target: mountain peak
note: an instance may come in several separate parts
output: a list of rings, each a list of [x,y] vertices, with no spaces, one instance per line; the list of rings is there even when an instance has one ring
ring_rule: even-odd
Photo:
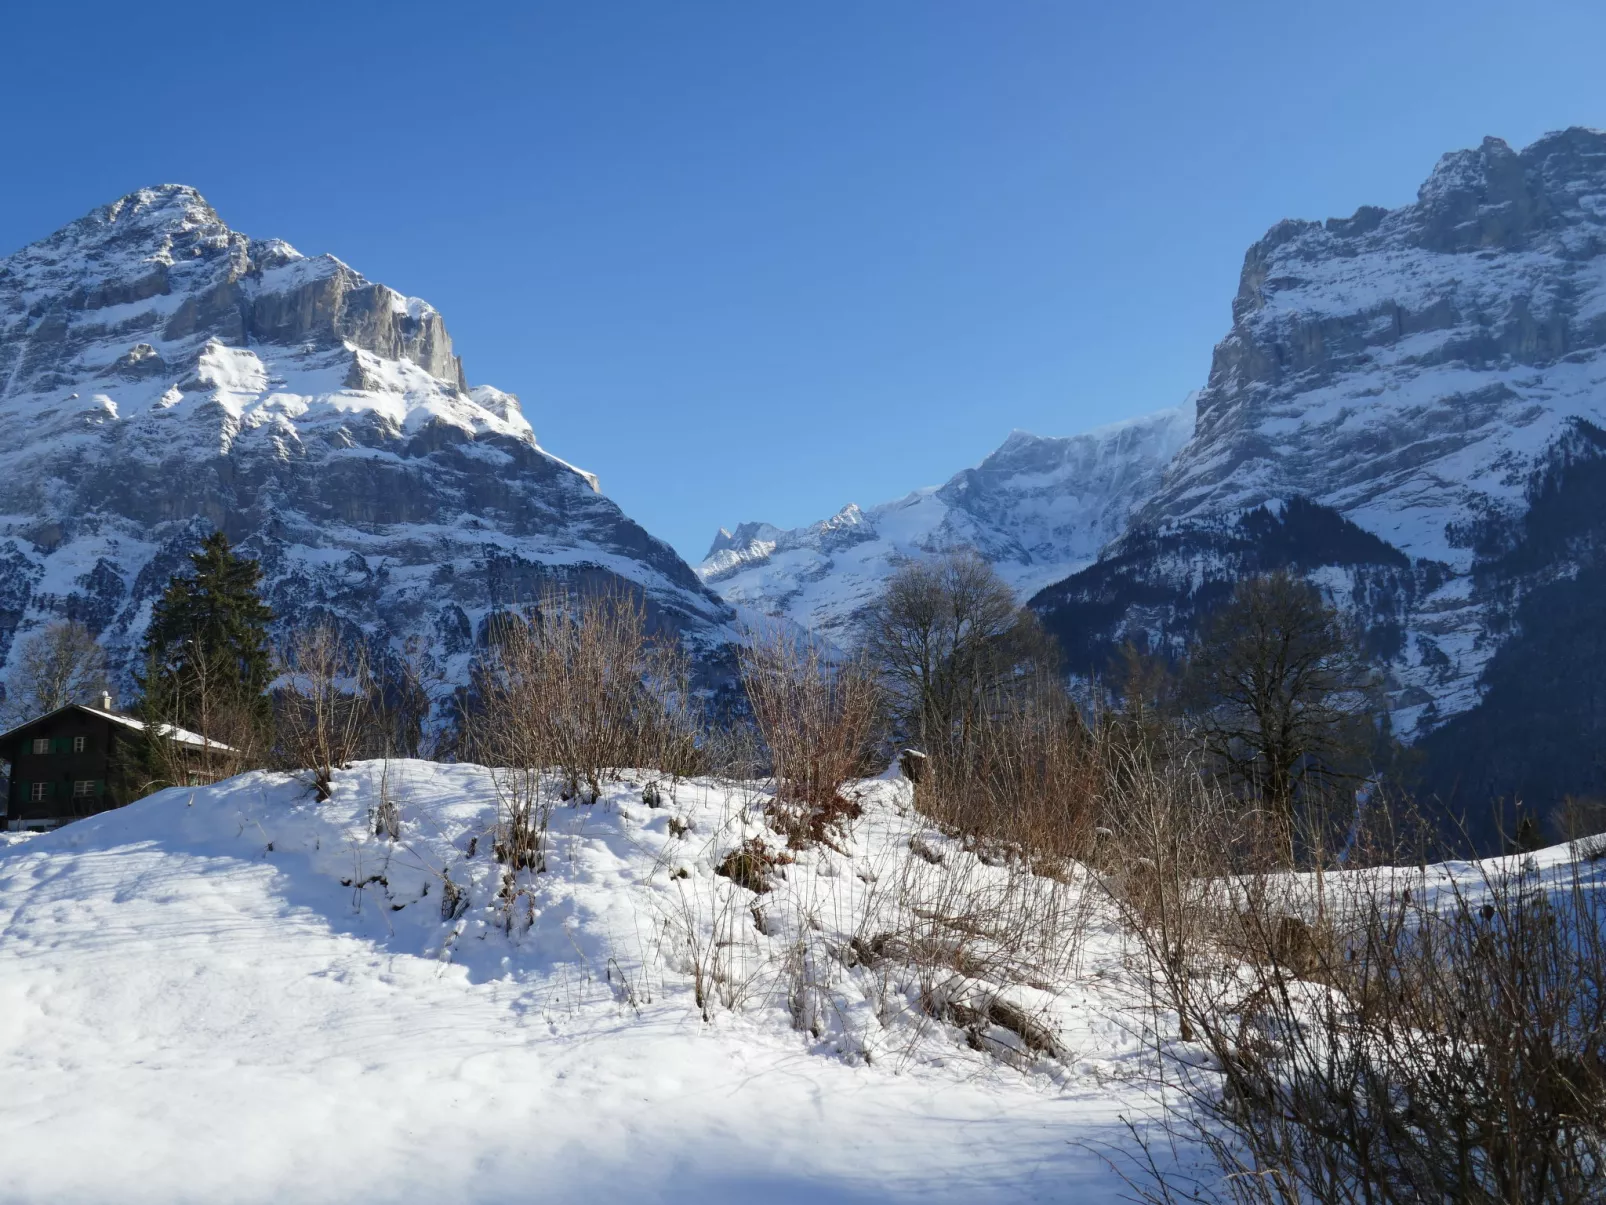
[[[80,265],[85,271],[98,267],[116,272],[128,259],[173,263],[175,249],[181,254],[200,254],[203,247],[226,248],[233,234],[199,192],[189,185],[161,184],[137,190],[93,210],[44,239],[0,262],[0,268],[11,262],[59,263],[81,253],[85,261]]]
[[[1152,492],[1176,451],[1192,432],[1192,406],[1188,404],[1068,437],[1041,437],[1018,429],[976,467],[965,469],[940,486],[924,488],[865,510],[851,503],[829,518],[784,532],[767,524],[743,524],[733,532],[722,528],[698,572],[728,600],[767,614],[783,616],[844,644],[853,642],[858,617],[902,564],[961,548],[972,549],[990,561],[1023,598],[1090,561],[1122,529],[1134,504]]]
[[[91,216],[104,215],[104,220],[110,223],[147,214],[171,215],[181,220],[196,218],[211,221],[219,221],[216,212],[197,189],[186,184],[165,183],[139,189],[92,212]]]
[[[130,192],[0,261],[0,425],[16,435],[0,452],[0,674],[14,639],[65,614],[95,630],[118,674],[133,666],[152,596],[200,533],[219,527],[261,561],[273,609],[289,623],[327,614],[352,631],[378,629],[425,641],[436,664],[461,678],[488,613],[562,583],[587,579],[633,583],[661,622],[716,646],[730,614],[671,550],[627,519],[588,474],[542,450],[516,396],[484,385],[469,389],[440,313],[426,303],[366,279],[331,254],[306,257],[280,240],[255,240],[228,228],[193,186],[167,183]]]

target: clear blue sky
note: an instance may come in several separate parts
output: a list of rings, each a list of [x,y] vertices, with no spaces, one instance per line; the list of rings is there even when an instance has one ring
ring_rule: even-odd
[[[1519,147],[1550,128],[1606,124],[1606,3],[1443,2],[1077,4],[995,0],[474,3],[8,4],[0,16],[0,100],[5,110],[0,252],[9,251],[138,186],[171,180],[196,185],[234,228],[338,257],[443,311],[471,380],[518,392],[545,447],[595,472],[626,511],[697,560],[719,524],[758,518],[789,526],[940,481],[986,454],[1014,427],[1058,435],[1176,403],[1205,380],[1212,345],[1226,332],[1243,249],[1276,220],[1408,202],[1440,153],[1498,134]]]

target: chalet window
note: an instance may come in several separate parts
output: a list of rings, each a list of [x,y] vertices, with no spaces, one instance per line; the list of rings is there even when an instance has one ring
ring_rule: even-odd
[[[73,795],[74,799],[92,798],[99,794],[97,780],[75,780],[73,784]]]
[[[29,785],[29,798],[31,802],[40,803],[47,801],[50,796],[51,783],[47,782],[34,782]]]
[[[32,752],[35,754],[47,754],[51,752],[51,742],[50,738],[35,738],[32,742]]]
[[[72,752],[76,753],[80,753],[85,751],[87,747],[87,738],[82,735],[72,737]]]

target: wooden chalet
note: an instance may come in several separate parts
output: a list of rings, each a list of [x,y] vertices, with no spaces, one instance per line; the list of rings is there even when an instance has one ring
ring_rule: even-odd
[[[4,820],[9,830],[56,828],[75,819],[125,805],[149,791],[148,775],[143,771],[148,744],[153,736],[180,745],[191,784],[213,781],[219,776],[212,768],[229,747],[183,729],[161,724],[153,735],[147,723],[114,711],[109,695],[102,694],[99,707],[72,703],[0,734],[0,758],[10,763],[10,772]]]

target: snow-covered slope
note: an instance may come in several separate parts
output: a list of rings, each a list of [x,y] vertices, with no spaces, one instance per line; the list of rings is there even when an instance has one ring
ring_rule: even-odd
[[[1526,473],[1575,416],[1606,419],[1606,133],[1577,129],[1547,136],[1518,154],[1498,139],[1444,157],[1420,189],[1417,203],[1390,211],[1365,206],[1349,219],[1281,222],[1248,251],[1234,306],[1234,328],[1216,349],[1208,384],[1199,397],[1198,431],[1140,517],[1160,521],[1240,509],[1299,493],[1330,506],[1409,553],[1467,571],[1475,557],[1467,528],[1488,513],[1525,510]]]
[[[789,618],[840,643],[852,643],[854,619],[901,562],[955,548],[970,547],[992,562],[1023,599],[1088,563],[1123,529],[1130,511],[1157,488],[1162,470],[1193,430],[1192,399],[1185,405],[1066,438],[1044,438],[1017,431],[977,466],[963,471],[941,486],[924,489],[865,511],[851,504],[830,519],[801,528],[783,531],[765,523],[748,523],[720,532],[697,572],[729,602]]]
[[[1513,598],[1539,582],[1576,570],[1570,557],[1536,566],[1519,578],[1493,564],[1515,545],[1533,499],[1597,446],[1580,424],[1606,424],[1606,133],[1570,128],[1516,152],[1498,139],[1443,157],[1412,203],[1393,211],[1365,206],[1348,219],[1280,222],[1246,254],[1231,331],[1216,349],[1207,386],[1198,396],[1197,430],[1104,561],[1038,597],[1037,608],[1087,654],[1135,631],[1164,642],[1184,639],[1212,585],[1281,562],[1309,572],[1360,617],[1388,662],[1401,727],[1421,731],[1479,702],[1478,675],[1510,628]],[[1302,546],[1286,525],[1242,518],[1259,512],[1276,517],[1293,498],[1309,499],[1396,550],[1363,549],[1346,539]]]
[[[759,784],[664,780],[649,804],[643,774],[626,774],[596,805],[555,804],[543,871],[511,870],[491,858],[499,802],[522,789],[519,776],[468,765],[375,760],[337,772],[325,803],[292,776],[257,772],[208,787],[172,789],[40,836],[0,835],[0,1201],[23,1203],[271,1203],[563,1202],[838,1203],[1114,1202],[1130,1196],[1103,1156],[1135,1170],[1123,1119],[1154,1115],[1157,1072],[1211,1067],[1206,1048],[1179,1038],[1173,1013],[1152,1007],[1140,956],[1086,870],[1039,878],[1017,859],[979,858],[913,812],[907,782],[882,779],[847,786],[863,810],[829,846],[790,851],[765,819],[769,799]],[[1340,917],[1352,888],[1409,887],[1418,901],[1483,890],[1479,866],[1456,863],[1274,879],[1280,912]],[[762,892],[716,872],[731,853],[756,841],[778,856]],[[1563,846],[1533,855],[1534,873],[1568,890],[1574,852]],[[1212,1178],[1199,1153],[1160,1140],[1156,1153]],[[1599,862],[1580,868],[1587,890],[1599,886]]]
[[[1012,1202],[1116,1199],[1120,1190],[1097,1150],[1124,1137],[1119,1115],[1144,1109],[1143,1086],[1120,1082],[1143,1056],[1144,1010],[1126,1011],[1132,984],[1111,931],[1090,923],[1086,942],[1051,952],[1042,986],[1001,983],[976,918],[963,919],[967,974],[906,973],[878,933],[902,931],[898,910],[938,902],[921,929],[938,941],[956,889],[989,900],[1013,872],[981,864],[909,815],[905,783],[863,783],[864,813],[836,850],[800,851],[761,896],[713,871],[746,838],[784,844],[763,823],[759,793],[701,782],[666,784],[660,808],[643,804],[641,781],[620,784],[598,805],[555,810],[546,873],[509,872],[490,858],[499,783],[480,767],[373,761],[338,773],[327,803],[287,776],[256,773],[208,788],[171,790],[0,851],[0,1147],[0,1199],[9,1202],[572,1202]],[[921,1000],[1007,995],[1051,1027],[1058,1053],[1026,1050],[995,1024],[964,1031],[927,1015]],[[374,835],[376,811],[396,807],[398,839]]]
[[[489,608],[536,597],[550,580],[629,581],[644,591],[654,616],[708,649],[722,640],[731,615],[672,551],[624,516],[589,476],[542,450],[517,398],[487,386],[470,388],[440,314],[424,302],[373,284],[333,256],[306,257],[282,241],[252,239],[228,229],[193,188],[171,185],[137,191],[0,261],[0,420],[10,436],[0,450],[0,655],[9,655],[19,635],[57,615],[79,617],[100,633],[121,670],[144,629],[150,601],[203,532],[217,525],[264,563],[273,607],[288,621],[324,614],[365,629],[381,643],[419,636],[449,675],[457,675]]]

